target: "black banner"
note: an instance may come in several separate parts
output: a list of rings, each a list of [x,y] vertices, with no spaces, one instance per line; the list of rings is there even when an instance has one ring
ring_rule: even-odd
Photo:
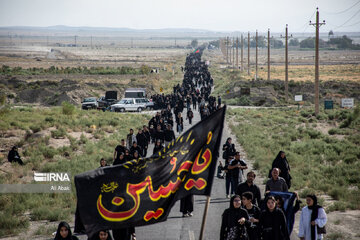
[[[167,146],[160,152],[149,158],[135,159],[119,165],[101,168],[74,176],[78,202],[77,209],[88,236],[102,229],[114,229],[152,224],[166,220],[171,209],[176,201],[190,194],[199,195],[210,195],[212,186],[224,122],[226,107],[223,107],[187,131]]]

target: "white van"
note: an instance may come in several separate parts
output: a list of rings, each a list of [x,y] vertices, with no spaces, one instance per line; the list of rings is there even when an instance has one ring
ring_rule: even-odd
[[[146,98],[146,89],[144,88],[129,88],[125,90],[125,98]]]
[[[111,111],[118,112],[133,111],[142,112],[145,108],[146,110],[147,106],[148,100],[145,98],[124,98],[115,104],[111,105]]]

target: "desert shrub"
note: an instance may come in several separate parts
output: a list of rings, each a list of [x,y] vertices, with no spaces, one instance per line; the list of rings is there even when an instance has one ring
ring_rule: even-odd
[[[66,136],[66,134],[67,134],[65,129],[61,127],[55,130],[51,131],[51,136],[54,138],[62,138]]]
[[[75,111],[75,106],[65,101],[62,104],[62,113],[66,115],[73,115]]]

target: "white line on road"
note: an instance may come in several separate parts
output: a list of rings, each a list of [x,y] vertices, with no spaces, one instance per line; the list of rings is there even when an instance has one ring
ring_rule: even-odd
[[[191,240],[195,240],[194,232],[190,230],[189,231],[189,239]]]

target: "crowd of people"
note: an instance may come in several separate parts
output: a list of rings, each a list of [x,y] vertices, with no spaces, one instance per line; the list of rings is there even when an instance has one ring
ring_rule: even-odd
[[[183,114],[185,114],[185,120],[188,120],[190,125],[193,123],[194,111],[198,110],[202,119],[205,118],[220,107],[221,103],[221,98],[219,97],[217,102],[215,97],[210,96],[213,81],[206,65],[201,60],[202,51],[192,53],[187,56],[184,71],[184,79],[182,85],[179,84],[173,87],[173,93],[168,95],[154,95],[151,97],[160,110],[149,120],[148,125],[144,125],[135,132],[134,129],[129,129],[129,132],[125,138],[121,139],[120,144],[115,147],[113,155],[113,161],[112,165],[117,165],[122,164],[130,160],[158,154],[164,147],[175,139],[175,130],[179,136],[184,131],[184,123]],[[190,195],[180,200],[180,211],[184,217],[189,217],[193,216],[194,202],[194,197]],[[123,240],[135,239],[135,228],[112,229],[112,232],[114,240]],[[93,239],[112,239],[107,230],[103,230]],[[100,167],[104,167],[109,166],[105,158],[100,158]],[[153,151],[149,153],[148,148],[153,143]],[[71,237],[71,231],[68,231],[70,235]]]
[[[273,194],[281,192],[287,193],[291,186],[290,166],[286,158],[285,152],[280,151],[273,162],[265,188],[264,198],[261,197],[260,189],[254,182],[256,175],[254,171],[249,171],[244,180],[244,170],[248,168],[246,161],[240,158],[240,154],[236,149],[231,138],[228,138],[223,146],[223,157],[225,165],[220,160],[217,178],[225,178],[225,189],[226,197],[230,198],[230,207],[223,212],[220,234],[220,240],[289,240],[295,215],[300,208],[300,199],[295,191],[296,201],[289,211],[289,206],[285,209],[284,199],[278,194]],[[307,206],[302,209],[300,220],[298,237],[302,240],[318,240],[322,239],[327,218],[324,209],[318,205],[316,195],[306,195],[306,202]]]
[[[231,138],[227,138],[223,148],[224,165],[220,160],[217,177],[225,179],[225,195],[230,201],[230,206],[223,212],[220,233],[220,240],[289,240],[292,229],[287,222],[288,221],[284,201],[281,196],[270,194],[274,192],[288,192],[291,186],[290,166],[283,151],[280,151],[274,160],[266,184],[263,199],[259,188],[254,182],[256,175],[254,171],[248,171],[245,178],[244,170],[248,169],[248,165],[234,145]],[[183,82],[174,86],[172,95],[156,94],[151,97],[159,110],[149,121],[147,125],[144,125],[136,130],[130,129],[126,137],[121,140],[114,150],[112,165],[122,164],[130,160],[157,154],[168,144],[175,139],[175,130],[179,136],[184,131],[184,124],[183,113],[191,126],[195,111],[199,111],[202,120],[218,109],[221,105],[221,97],[216,98],[210,95],[213,84],[213,80],[205,62],[201,61],[202,50],[187,55],[185,65]],[[322,234],[327,220],[325,210],[318,204],[316,195],[307,195],[306,200],[307,206],[302,209],[298,235],[301,240],[317,240],[322,239]],[[123,240],[136,239],[135,228],[112,229],[112,237],[108,229],[101,230],[91,239],[98,240]],[[79,239],[72,234],[69,224],[60,221],[54,240],[74,240]],[[194,202],[193,195],[181,199],[180,210],[185,218],[193,216]],[[9,161],[23,164],[15,145],[8,154]],[[296,193],[295,207],[293,206],[292,218],[300,208],[300,200]],[[100,158],[100,167],[109,166],[105,158]],[[148,151],[150,144],[154,145],[152,153]]]

